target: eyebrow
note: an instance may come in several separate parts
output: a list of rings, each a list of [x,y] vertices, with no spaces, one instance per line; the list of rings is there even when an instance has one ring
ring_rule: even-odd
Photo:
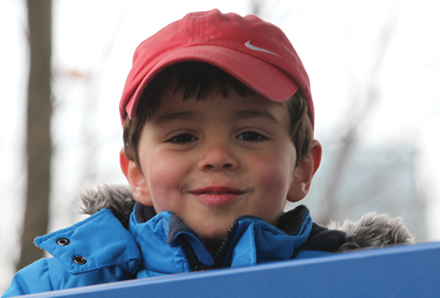
[[[156,120],[155,126],[159,126],[164,124],[170,122],[177,120],[191,120],[196,118],[195,112],[190,111],[182,111],[184,112],[166,113],[158,117],[157,122]],[[280,123],[272,114],[257,110],[244,110],[235,112],[233,116],[237,119],[256,119],[260,118],[268,120],[275,123]]]
[[[156,122],[156,126],[159,125],[176,120],[190,120],[195,118],[195,116],[194,112],[188,111],[184,111],[182,112],[170,113],[166,113],[158,117],[157,121]]]
[[[272,122],[279,123],[279,122],[272,114],[261,111],[255,110],[245,110],[243,111],[239,111],[234,114],[236,114],[235,117],[239,119],[250,119],[261,118],[269,120]]]

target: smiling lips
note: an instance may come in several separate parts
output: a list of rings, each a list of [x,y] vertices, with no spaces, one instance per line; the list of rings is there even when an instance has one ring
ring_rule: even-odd
[[[238,189],[230,187],[207,187],[199,189],[189,192],[193,195],[199,200],[208,205],[217,206],[224,205],[234,200],[241,195],[245,193],[245,191]]]

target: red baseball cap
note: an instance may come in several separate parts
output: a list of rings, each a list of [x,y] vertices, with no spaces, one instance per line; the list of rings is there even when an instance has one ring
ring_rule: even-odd
[[[228,73],[259,94],[275,102],[282,102],[288,99],[299,89],[305,97],[314,123],[314,108],[311,94],[309,77],[299,57],[287,37],[279,28],[272,24],[264,21],[254,15],[240,16],[234,13],[223,14],[216,9],[211,11],[190,13],[183,18],[168,25],[141,43],[137,48],[134,55],[132,68],[127,77],[119,107],[122,123],[127,115],[131,120],[136,114],[136,108],[143,92],[153,77],[166,67],[179,62],[194,61],[204,62],[215,66]]]

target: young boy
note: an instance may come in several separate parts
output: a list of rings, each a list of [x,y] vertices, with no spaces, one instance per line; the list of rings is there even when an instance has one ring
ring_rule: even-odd
[[[102,187],[96,194],[89,194],[84,200],[87,212],[94,215],[71,227],[37,238],[35,244],[53,254],[53,258],[39,260],[17,273],[4,297],[76,287],[123,280],[208,269],[246,266],[267,262],[303,258],[356,248],[413,242],[412,237],[400,221],[391,221],[385,216],[368,215],[358,223],[350,226],[351,233],[324,228],[313,223],[305,206],[283,213],[286,201],[298,202],[306,196],[321,159],[321,145],[313,137],[314,111],[308,76],[293,47],[280,29],[254,16],[241,17],[235,14],[222,14],[217,10],[190,14],[166,27],[145,41],[137,48],[120,103],[121,120],[124,126],[124,146],[120,154],[121,168],[129,183],[129,188]]]

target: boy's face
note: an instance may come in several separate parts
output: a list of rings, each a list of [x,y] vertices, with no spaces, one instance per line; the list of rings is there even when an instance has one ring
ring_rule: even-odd
[[[157,212],[171,211],[176,214],[208,243],[217,243],[225,237],[234,220],[241,215],[252,215],[260,217],[271,223],[275,223],[282,211],[286,200],[297,201],[303,198],[304,185],[303,180],[304,172],[300,166],[296,168],[296,150],[289,134],[290,119],[287,111],[283,104],[272,102],[256,94],[244,97],[229,89],[227,98],[216,92],[205,100],[197,101],[193,96],[184,102],[182,92],[166,91],[163,95],[159,108],[151,119],[147,121],[142,131],[138,149],[140,168],[132,161],[127,161],[126,169],[121,161],[122,166],[132,188],[135,199],[145,205],[153,206]]]

